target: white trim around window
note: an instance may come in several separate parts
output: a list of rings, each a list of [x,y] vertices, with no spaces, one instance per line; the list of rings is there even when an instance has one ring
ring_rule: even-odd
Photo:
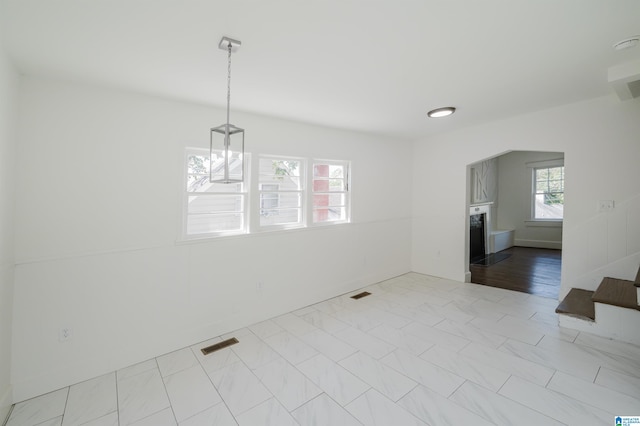
[[[350,161],[312,159],[267,155],[257,155],[252,162],[250,153],[244,152],[244,181],[240,183],[221,184],[209,182],[209,149],[185,148],[184,169],[182,188],[182,216],[181,237],[182,241],[257,233],[350,223],[351,219],[351,165]]]

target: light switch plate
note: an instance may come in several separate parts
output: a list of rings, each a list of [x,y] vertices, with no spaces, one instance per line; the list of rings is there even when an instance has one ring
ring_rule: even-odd
[[[614,204],[615,206],[614,200],[601,200],[599,201],[598,202],[598,212],[605,212],[612,211],[614,208]]]

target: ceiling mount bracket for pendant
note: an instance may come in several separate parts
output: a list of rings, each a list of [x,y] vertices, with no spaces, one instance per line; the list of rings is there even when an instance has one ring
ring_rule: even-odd
[[[241,44],[241,41],[233,39],[229,37],[223,36],[220,41],[218,47],[222,50],[228,51],[228,48],[231,43],[231,52],[234,53],[238,51]]]

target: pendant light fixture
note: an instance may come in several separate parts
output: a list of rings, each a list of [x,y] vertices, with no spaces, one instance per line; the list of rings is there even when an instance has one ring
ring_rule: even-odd
[[[215,183],[238,183],[243,182],[244,174],[244,129],[235,126],[229,123],[230,110],[231,58],[231,54],[239,49],[241,42],[227,37],[222,37],[218,47],[228,52],[227,106],[226,115],[226,124],[211,129],[210,134],[210,182]]]

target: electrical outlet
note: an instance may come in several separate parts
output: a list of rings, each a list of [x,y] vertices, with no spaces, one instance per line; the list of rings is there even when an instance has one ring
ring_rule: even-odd
[[[68,327],[62,327],[59,331],[59,340],[60,342],[64,342],[70,340],[73,336],[73,332],[72,328]]]
[[[601,200],[599,201],[598,202],[598,212],[606,212],[610,211],[614,209],[614,200]]]

